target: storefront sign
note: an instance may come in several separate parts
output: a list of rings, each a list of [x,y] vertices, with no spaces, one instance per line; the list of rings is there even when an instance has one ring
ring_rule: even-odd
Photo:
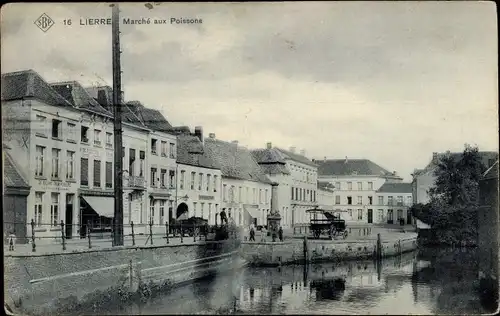
[[[99,151],[91,148],[85,147],[81,147],[80,149],[82,156],[100,156],[99,153]]]
[[[39,185],[43,187],[46,191],[65,191],[69,189],[71,185],[71,184],[67,182],[57,181],[41,180],[37,180],[39,181]]]
[[[214,200],[214,196],[200,195],[199,196],[199,200]]]

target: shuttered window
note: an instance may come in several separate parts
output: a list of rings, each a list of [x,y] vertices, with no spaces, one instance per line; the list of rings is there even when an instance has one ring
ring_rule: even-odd
[[[88,167],[88,159],[86,158],[81,158],[81,167],[80,184],[83,186],[88,186],[88,176],[89,172]]]
[[[105,179],[106,184],[106,188],[112,188],[112,162],[106,162]]]
[[[94,164],[93,177],[94,175],[93,183],[95,187],[100,187],[101,185],[101,161],[99,160],[94,160]]]

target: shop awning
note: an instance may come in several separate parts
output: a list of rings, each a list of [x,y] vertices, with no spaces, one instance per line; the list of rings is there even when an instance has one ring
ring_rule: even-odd
[[[112,218],[114,217],[114,198],[112,197],[98,196],[82,196],[82,197],[92,209],[100,215],[105,217]]]
[[[244,210],[250,215],[250,217],[259,219],[262,216],[260,210],[257,208],[248,207],[244,206]]]

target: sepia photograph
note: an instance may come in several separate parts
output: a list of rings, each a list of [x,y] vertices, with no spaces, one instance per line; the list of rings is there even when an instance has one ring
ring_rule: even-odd
[[[7,315],[176,315],[186,314],[241,315],[391,315],[497,314],[499,301],[499,195],[498,36],[496,3],[491,1],[270,1],[262,2],[8,3],[1,6],[0,25],[4,310]]]

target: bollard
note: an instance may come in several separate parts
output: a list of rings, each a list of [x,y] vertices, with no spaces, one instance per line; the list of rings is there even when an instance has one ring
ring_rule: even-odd
[[[168,222],[165,223],[166,231],[165,230],[166,234],[166,241],[168,245],[169,243],[169,237],[168,226]]]
[[[183,236],[184,234],[182,226],[182,222],[181,221],[180,228],[180,233],[181,239],[180,240],[182,244],[183,242]]]
[[[150,220],[150,226],[149,224],[150,228],[150,244],[153,245],[153,239],[152,230],[153,222],[154,221]]]
[[[63,251],[66,250],[65,238],[65,234],[64,227],[65,226],[63,221],[62,219],[60,224],[61,226],[62,245],[62,249]]]
[[[35,223],[33,219],[31,220],[32,234],[32,252],[36,252],[35,235]]]
[[[193,223],[193,241],[196,242],[196,225],[197,224]]]
[[[304,262],[304,264],[307,264],[308,262],[308,247],[307,236],[304,236],[303,243]]]
[[[90,227],[90,221],[88,221],[87,226],[87,235],[88,237],[89,249],[93,248],[92,247],[91,242]]]
[[[135,237],[134,228],[134,224],[132,220],[130,224],[131,225],[131,229],[132,241],[132,245],[135,246]]]
[[[381,260],[382,258],[382,247],[381,236],[379,232],[377,235],[377,245],[376,256],[377,260]]]
[[[115,234],[114,233],[115,229],[115,225],[114,218],[112,223],[111,230],[111,235],[112,247],[116,246],[115,245],[115,237],[114,239]]]

